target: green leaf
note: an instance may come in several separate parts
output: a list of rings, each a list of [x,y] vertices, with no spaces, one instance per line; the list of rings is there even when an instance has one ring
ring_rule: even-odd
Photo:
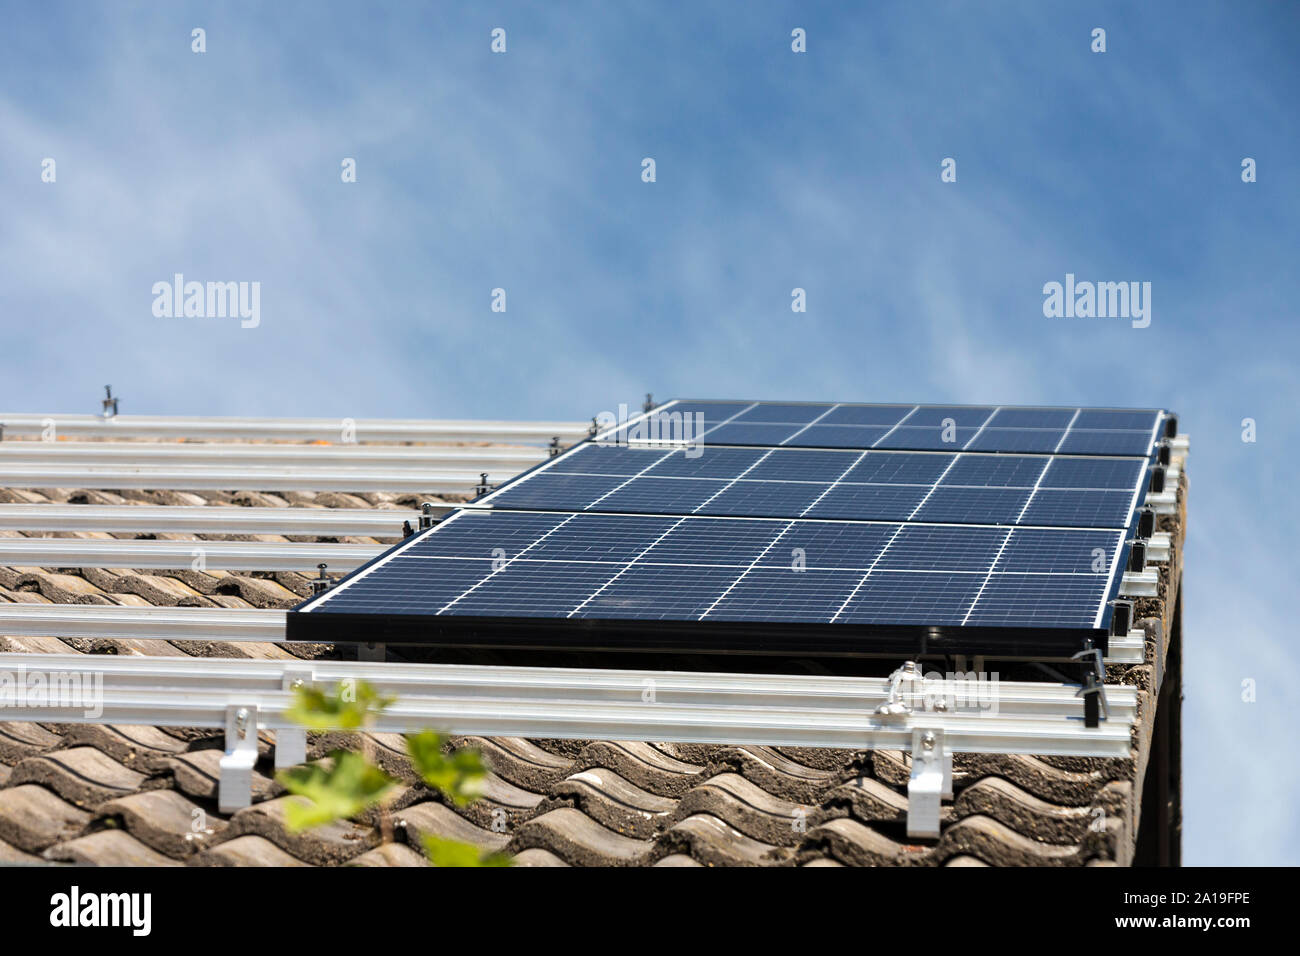
[[[406,737],[410,757],[415,770],[427,784],[445,794],[458,805],[466,805],[481,797],[486,783],[486,771],[481,754],[477,749],[463,748],[455,750],[449,755],[443,752],[444,738],[435,732],[426,730]]]
[[[507,867],[512,865],[511,859],[504,854],[494,853],[483,855],[479,849],[472,845],[431,835],[424,835],[423,840],[427,855],[432,865],[440,867]]]
[[[340,750],[331,754],[332,764],[328,768],[317,764],[305,765],[288,769],[277,774],[277,779],[290,793],[304,799],[289,801],[285,808],[287,828],[294,833],[341,819],[350,818],[368,807],[378,803],[396,786],[397,781],[369,763],[359,754]]]
[[[366,681],[342,681],[328,695],[324,690],[311,686],[296,686],[294,703],[285,714],[289,719],[312,730],[357,729],[366,725],[372,716],[381,712],[394,702],[396,697],[381,695]]]

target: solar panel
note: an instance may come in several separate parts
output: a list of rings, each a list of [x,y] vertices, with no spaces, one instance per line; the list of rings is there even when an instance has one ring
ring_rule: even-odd
[[[751,622],[902,626],[905,649],[912,650],[917,627],[955,629],[997,619],[1029,599],[1051,609],[1051,625],[1083,632],[1099,627],[1114,557],[1124,542],[1122,530],[1018,529],[949,525],[559,513],[463,509],[450,516],[435,531],[414,538],[334,589],[316,609],[318,616],[385,615],[390,633],[402,631],[403,618],[416,628],[438,628],[438,618],[487,624],[508,619],[593,620],[700,623]],[[798,654],[805,644],[798,634],[768,648]],[[862,631],[846,626],[842,641],[861,641]],[[1075,648],[1077,634],[1066,638],[1063,647]],[[1034,576],[1021,573],[1026,566],[1044,570]]]
[[[934,653],[1003,654],[1051,659],[1068,656],[1090,640],[1102,649],[1163,412],[1102,409],[680,401],[607,430],[458,509],[438,525],[410,538],[287,616],[292,640],[354,639],[360,627],[368,640],[496,647],[719,651],[823,656]]]
[[[1036,408],[988,406],[805,404],[752,402],[672,401],[655,410],[658,419],[628,423],[601,436],[610,442],[652,442],[684,421],[696,438],[710,445],[768,446],[1070,454],[1089,455],[1150,456],[1162,414],[1159,410]]]
[[[1124,528],[1147,466],[1142,459],[1005,456],[941,453],[826,451],[797,448],[766,449],[712,448],[692,458],[690,450],[659,447],[589,444],[548,467],[529,474],[482,501],[491,507],[588,512],[713,515],[878,520],[913,520],[956,523],[1105,527]]]

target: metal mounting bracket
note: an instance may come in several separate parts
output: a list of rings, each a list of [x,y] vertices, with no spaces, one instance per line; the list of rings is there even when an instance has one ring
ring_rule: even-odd
[[[1158,587],[1159,581],[1158,572],[1154,570],[1144,570],[1139,572],[1129,571],[1123,572],[1119,594],[1130,597],[1151,597],[1158,596]]]
[[[306,762],[306,730],[283,728],[276,731],[274,758],[274,765],[277,770],[291,767]],[[292,691],[301,686],[308,686],[313,682],[314,676],[311,667],[287,667],[282,675],[281,686],[284,691]]]
[[[433,502],[426,502],[421,503],[420,514],[418,520],[419,530],[426,530],[433,527],[435,523],[435,506]]]
[[[912,768],[908,786],[907,832],[909,837],[934,838],[939,837],[941,800],[953,797],[953,755],[946,745],[943,728],[939,726],[914,726],[911,737]],[[924,674],[916,661],[906,661],[891,674],[888,700],[877,707],[876,714],[887,719],[910,719],[925,713]],[[934,705],[937,712],[946,709],[945,703],[941,700]],[[932,714],[926,719],[935,720]]]
[[[913,714],[913,702],[921,698],[924,682],[924,676],[917,661],[906,661],[890,675],[889,697],[887,701],[877,707],[876,712],[879,716],[890,717],[909,715]]]
[[[118,405],[119,399],[113,396],[111,390],[111,385],[105,385],[105,398],[101,400],[102,410],[101,414],[103,418],[108,419],[116,416],[118,412]]]
[[[252,785],[252,772],[258,756],[257,706],[229,705],[226,710],[225,752],[219,762],[218,803],[220,812],[229,813],[251,805]]]
[[[940,834],[940,810],[942,798],[952,798],[952,754],[945,744],[944,731],[940,728],[914,727],[912,733],[912,767],[908,785],[907,835],[913,838],[937,838]]]
[[[1072,659],[1083,661],[1086,668],[1083,678],[1083,685],[1075,696],[1084,698],[1085,708],[1084,714],[1086,727],[1093,728],[1099,726],[1100,718],[1109,719],[1109,708],[1105,693],[1105,674],[1102,654],[1099,648],[1092,647],[1090,641],[1085,649],[1072,655]],[[1092,666],[1088,668],[1087,663],[1090,658]]]
[[[383,662],[386,660],[386,643],[363,643],[357,645],[357,659],[360,661]]]
[[[322,594],[330,588],[332,581],[326,573],[327,563],[317,563],[318,574],[317,577],[311,581],[312,593],[314,595]]]

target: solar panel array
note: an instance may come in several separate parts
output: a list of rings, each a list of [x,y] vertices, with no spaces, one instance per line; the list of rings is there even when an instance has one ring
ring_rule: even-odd
[[[637,420],[615,426],[458,510],[290,614],[291,639],[321,639],[364,625],[380,639],[481,645],[865,654],[920,650],[1062,656],[1092,639],[1104,648],[1110,609],[1163,413],[1156,411],[704,402],[672,402]]]

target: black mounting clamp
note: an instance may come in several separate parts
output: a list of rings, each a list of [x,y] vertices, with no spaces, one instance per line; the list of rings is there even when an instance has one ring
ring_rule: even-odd
[[[317,595],[326,591],[331,587],[332,581],[326,574],[326,563],[321,563],[317,565],[318,569],[318,576],[311,581],[313,595]]]
[[[1113,637],[1127,637],[1128,633],[1132,626],[1133,604],[1131,600],[1119,599],[1111,602],[1113,608],[1109,633]]]
[[[402,528],[402,536],[404,539],[410,537],[415,533],[409,520],[404,520]]]
[[[1140,573],[1146,570],[1147,556],[1147,540],[1140,538],[1136,538],[1130,542],[1130,548],[1128,572]]]
[[[1165,490],[1166,478],[1166,469],[1162,466],[1157,465],[1151,468],[1149,490],[1152,493],[1160,493]]]
[[[652,393],[646,393],[646,397],[642,409],[643,412],[647,413],[651,411],[655,408],[655,402],[654,404]]]
[[[487,481],[488,475],[487,473],[480,473],[480,483],[475,488],[475,496],[481,496],[486,494],[491,490]]]
[[[108,418],[116,416],[118,412],[118,398],[113,396],[111,390],[111,385],[105,385],[105,398],[101,400],[102,408],[101,414],[104,418]]]
[[[599,432],[599,427],[597,417],[593,416],[588,431],[589,436],[593,437]]]
[[[1146,540],[1151,538],[1154,535],[1156,527],[1156,514],[1154,509],[1150,507],[1143,507],[1139,512],[1137,534],[1138,538]]]
[[[1103,656],[1101,650],[1093,645],[1092,640],[1087,640],[1084,649],[1074,654],[1071,659],[1083,662],[1082,686],[1075,696],[1083,698],[1085,726],[1089,728],[1097,728],[1102,715],[1109,720],[1109,711],[1105,693]],[[1087,662],[1091,658],[1091,667]]]
[[[553,436],[548,447],[550,457],[555,457],[559,455],[561,450],[559,442],[560,442],[559,436]]]
[[[419,529],[422,531],[430,528],[437,523],[434,513],[434,503],[425,501],[421,505],[421,511],[418,521]]]

